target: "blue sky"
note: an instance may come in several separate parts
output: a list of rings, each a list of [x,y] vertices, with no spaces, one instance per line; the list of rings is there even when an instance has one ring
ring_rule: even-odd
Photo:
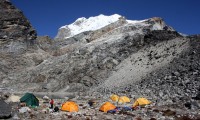
[[[116,13],[126,17],[127,19],[134,20],[139,20],[146,19],[152,17],[162,17],[166,23],[174,28],[178,31],[182,33],[189,34],[200,34],[200,0],[10,0],[18,8],[23,11],[24,15],[28,18],[32,25],[37,31],[39,35],[48,35],[53,38],[55,37],[58,31],[58,28],[64,25],[74,22],[77,18],[81,17],[85,17],[87,18],[91,16],[96,16],[100,14],[111,15]]]

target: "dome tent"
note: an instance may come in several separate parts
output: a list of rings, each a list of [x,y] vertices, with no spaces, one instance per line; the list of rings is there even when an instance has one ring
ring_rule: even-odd
[[[119,104],[125,103],[129,103],[131,101],[130,98],[129,98],[126,96],[121,96],[118,101]]]
[[[100,108],[99,110],[103,112],[107,112],[111,110],[113,110],[117,107],[116,106],[109,102],[105,102]]]
[[[115,102],[117,102],[119,100],[119,96],[114,94],[110,96],[110,99]]]
[[[27,106],[39,106],[39,100],[31,93],[25,93],[25,95],[24,96],[20,98],[20,102],[25,102]]]
[[[133,107],[142,106],[148,105],[151,104],[151,101],[150,101],[145,98],[139,98],[134,102]]]
[[[71,101],[66,101],[68,102],[63,103],[61,109],[63,111],[74,112],[78,112],[79,110],[78,106],[75,102]]]

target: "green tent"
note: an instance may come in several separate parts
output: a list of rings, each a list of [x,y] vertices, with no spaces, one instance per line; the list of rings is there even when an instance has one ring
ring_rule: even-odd
[[[27,93],[22,97],[20,98],[20,102],[25,102],[27,106],[39,106],[39,100],[31,93]]]

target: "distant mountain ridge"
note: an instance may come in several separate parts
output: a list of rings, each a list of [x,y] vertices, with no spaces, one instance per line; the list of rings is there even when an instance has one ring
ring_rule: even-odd
[[[123,17],[123,16],[116,14],[115,14],[108,16],[102,14],[98,15],[100,16],[90,17],[87,19],[84,17],[78,18],[74,23],[60,27],[57,36],[54,38],[64,39],[68,38],[83,32],[89,31],[93,31],[97,30],[114,23],[122,19],[124,19],[124,20],[127,24],[131,24],[137,26],[137,25],[144,26],[149,26],[149,24],[154,24],[152,28],[152,30],[162,30],[167,26],[164,21],[160,18],[156,17],[144,20],[128,20]],[[147,21],[153,21],[156,23],[147,23]],[[172,27],[171,30],[173,30]]]

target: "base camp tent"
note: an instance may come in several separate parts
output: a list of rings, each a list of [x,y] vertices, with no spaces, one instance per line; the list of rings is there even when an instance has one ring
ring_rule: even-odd
[[[99,110],[103,112],[106,112],[110,110],[114,110],[116,107],[116,106],[109,102],[104,103],[102,106],[101,106]]]
[[[119,100],[119,96],[114,94],[110,96],[110,99],[115,102],[117,102]]]
[[[121,104],[130,102],[130,98],[129,98],[126,96],[121,96],[119,99],[118,103]]]
[[[151,102],[145,98],[139,98],[134,102],[133,107],[142,106],[146,105],[151,104]]]
[[[74,102],[70,101],[66,101],[68,102],[63,103],[61,109],[63,111],[74,112],[78,112],[79,110],[78,105]]]
[[[25,102],[27,106],[39,106],[39,100],[31,93],[27,93],[22,97],[20,98],[20,102]]]

